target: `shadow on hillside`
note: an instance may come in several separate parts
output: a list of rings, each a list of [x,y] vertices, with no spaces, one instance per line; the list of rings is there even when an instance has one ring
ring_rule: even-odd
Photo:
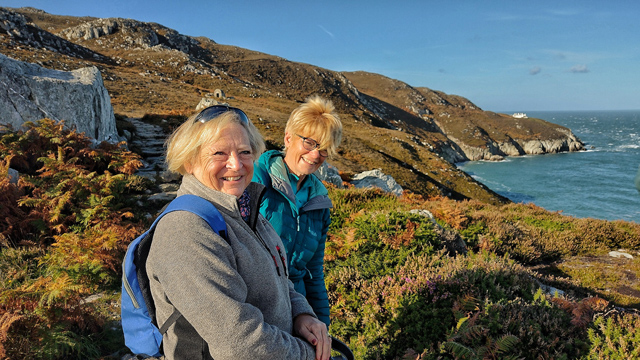
[[[576,298],[584,298],[592,296],[597,296],[610,301],[614,306],[625,308],[640,309],[640,280],[636,274],[637,269],[633,259],[617,258],[607,255],[599,256],[583,256],[569,258],[547,264],[539,265],[529,268],[544,278],[543,282],[548,285],[553,286],[565,292],[568,296]],[[570,280],[576,280],[587,286],[577,286],[570,284]]]
[[[420,181],[432,184],[438,188],[442,193],[451,194],[447,196],[455,200],[468,200],[468,197],[438,182],[428,175],[424,173],[403,161],[398,159],[395,157],[386,153],[379,149],[378,152],[390,161],[404,168],[409,170],[418,177]]]

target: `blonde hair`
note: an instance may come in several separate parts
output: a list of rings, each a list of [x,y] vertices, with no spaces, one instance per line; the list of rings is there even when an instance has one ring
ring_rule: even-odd
[[[250,144],[254,161],[258,159],[265,149],[264,141],[260,133],[250,121],[245,122],[235,113],[231,111],[227,111],[210,120],[203,122],[195,120],[199,113],[197,113],[191,116],[172,133],[166,142],[166,159],[167,169],[172,172],[177,172],[184,176],[186,172],[185,164],[195,164],[202,146],[213,143],[219,140],[220,132],[231,124],[240,124],[246,130]]]
[[[332,102],[317,95],[306,98],[305,102],[292,111],[285,127],[285,133],[302,135],[307,136],[318,142],[320,146],[318,150],[327,150],[329,156],[335,155],[342,139],[342,124],[338,115]]]

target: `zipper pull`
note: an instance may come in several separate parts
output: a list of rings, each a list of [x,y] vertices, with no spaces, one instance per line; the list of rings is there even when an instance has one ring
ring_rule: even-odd
[[[272,257],[275,265],[276,267],[277,272],[278,276],[281,276],[280,270],[278,265],[277,262],[276,258],[272,253],[271,255]]]
[[[285,259],[283,255],[279,246],[277,244],[276,248],[281,259],[282,264],[283,264],[285,275],[288,276],[288,274]]]

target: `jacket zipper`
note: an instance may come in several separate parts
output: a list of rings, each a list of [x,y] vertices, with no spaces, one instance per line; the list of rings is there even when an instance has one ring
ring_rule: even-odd
[[[125,267],[125,261],[123,261],[123,266],[122,264],[123,270],[123,282],[125,289],[125,290],[128,294],[130,299],[131,299],[133,306],[137,309],[141,307],[137,301],[132,289],[126,276]]]
[[[269,254],[272,258],[274,262],[278,276],[282,275],[276,258],[260,234],[256,231],[254,231],[262,245],[263,245],[268,252]],[[287,274],[286,271],[286,266],[284,262],[284,258],[283,258],[281,253],[280,252],[279,246],[276,246],[277,249],[281,258],[281,261],[284,267],[285,271],[285,275]]]
[[[281,261],[281,262],[283,265],[285,276],[288,276],[288,274],[285,259],[279,246],[277,244],[276,248],[280,257]]]

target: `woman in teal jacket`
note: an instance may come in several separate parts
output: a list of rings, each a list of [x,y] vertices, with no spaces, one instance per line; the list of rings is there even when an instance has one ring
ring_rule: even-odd
[[[290,266],[286,270],[296,290],[305,296],[319,319],[329,325],[329,304],[324,278],[323,264],[325,245],[330,219],[330,210],[332,206],[327,190],[319,179],[313,174],[321,166],[328,156],[334,155],[342,139],[342,125],[331,101],[315,96],[308,99],[292,112],[286,125],[284,140],[285,148],[284,152],[274,150],[264,153],[255,164],[253,181],[265,185],[267,189],[259,210],[273,226],[282,239]]]

